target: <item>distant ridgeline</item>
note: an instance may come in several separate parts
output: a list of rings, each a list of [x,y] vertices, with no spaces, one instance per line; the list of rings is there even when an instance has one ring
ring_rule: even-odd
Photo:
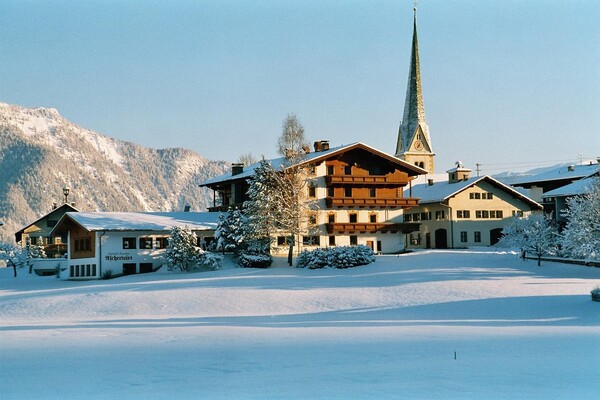
[[[81,211],[178,211],[189,205],[192,211],[205,211],[208,205],[212,203],[212,195],[208,189],[198,187],[198,183],[227,172],[230,165],[224,161],[210,161],[192,151],[180,148],[158,150],[111,138],[78,126],[64,119],[55,109],[41,108],[30,109],[0,102],[0,220],[4,225],[0,227],[0,241],[14,243],[14,233],[50,211],[54,203],[61,204],[65,201],[61,189],[66,185],[70,187],[68,201]]]

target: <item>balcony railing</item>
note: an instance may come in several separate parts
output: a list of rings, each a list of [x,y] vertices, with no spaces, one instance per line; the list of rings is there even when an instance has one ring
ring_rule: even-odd
[[[336,207],[341,208],[341,207],[378,208],[409,208],[418,206],[420,200],[416,198],[365,198],[343,197],[326,197],[326,203],[328,208]]]
[[[326,182],[328,186],[333,185],[344,185],[348,184],[357,185],[363,185],[400,186],[404,186],[408,184],[408,180],[400,176],[394,175],[387,176],[385,175],[368,175],[364,176],[342,175],[326,175]]]
[[[411,233],[419,230],[420,224],[416,223],[327,223],[326,227],[328,234],[338,233],[337,234],[345,233],[349,234],[358,233],[374,233],[378,232],[385,233]]]

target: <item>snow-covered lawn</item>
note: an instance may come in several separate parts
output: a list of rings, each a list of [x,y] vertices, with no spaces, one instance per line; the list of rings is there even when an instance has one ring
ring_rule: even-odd
[[[229,266],[220,271],[195,273],[163,272],[125,277],[108,281],[66,282],[50,277],[29,276],[23,269],[15,280],[10,269],[0,269],[0,397],[4,399],[237,399],[299,398],[510,399],[558,399],[597,398],[600,393],[600,303],[591,301],[590,290],[600,284],[600,269],[546,262],[539,268],[534,261],[522,261],[514,254],[484,250],[426,251],[397,256],[379,256],[374,264],[345,270],[307,270],[286,267],[283,260],[276,260],[273,269],[240,269]]]

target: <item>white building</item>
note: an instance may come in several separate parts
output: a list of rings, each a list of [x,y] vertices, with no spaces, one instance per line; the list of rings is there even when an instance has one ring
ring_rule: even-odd
[[[213,238],[219,213],[193,212],[68,212],[59,221],[51,232],[51,236],[61,236],[68,247],[67,254],[68,262],[66,267],[61,268],[60,279],[99,279],[107,275],[116,276],[152,272],[164,265],[164,255],[170,230],[175,227],[188,228],[198,235],[198,244],[207,243]]]

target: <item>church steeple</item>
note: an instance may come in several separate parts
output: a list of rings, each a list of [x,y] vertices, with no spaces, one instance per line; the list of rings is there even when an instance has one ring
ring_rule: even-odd
[[[427,169],[430,173],[434,173],[434,155],[429,134],[429,128],[426,120],[422,90],[418,47],[416,9],[415,5],[414,13],[413,37],[408,80],[405,103],[403,118],[399,128],[397,145],[396,150],[396,156],[421,167]]]

